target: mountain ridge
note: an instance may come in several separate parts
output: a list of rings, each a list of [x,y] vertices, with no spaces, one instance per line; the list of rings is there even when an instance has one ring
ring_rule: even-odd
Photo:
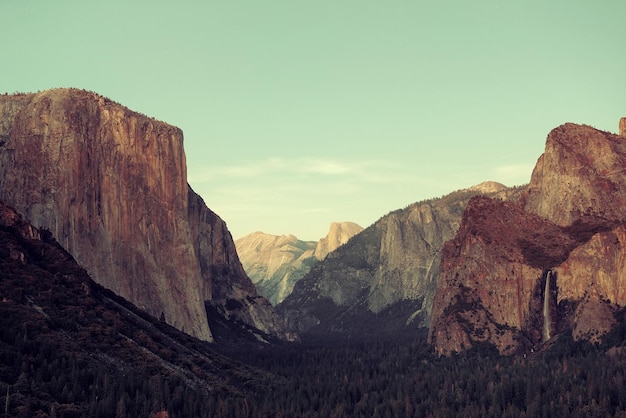
[[[277,307],[292,328],[303,334],[313,333],[321,337],[326,333],[346,336],[359,334],[366,323],[372,326],[372,334],[382,329],[397,329],[400,333],[407,327],[415,330],[428,326],[432,301],[439,269],[439,255],[445,241],[453,237],[460,223],[463,210],[470,197],[480,193],[477,189],[462,189],[442,197],[421,201],[391,212],[381,218],[314,266],[308,274],[294,286],[294,291]],[[497,188],[495,195],[505,199],[519,192],[519,188],[509,189],[502,185],[484,183],[485,187]]]
[[[301,279],[317,261],[324,258],[327,254],[346,242],[363,228],[353,222],[332,222],[329,227],[329,231],[326,236],[317,241],[302,241],[292,234],[276,236],[257,231],[236,240],[235,244],[244,268],[261,294],[267,298],[274,305],[279,303],[290,294],[295,283]]]

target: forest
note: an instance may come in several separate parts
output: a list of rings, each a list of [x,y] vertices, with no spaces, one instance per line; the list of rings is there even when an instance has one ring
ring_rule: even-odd
[[[623,348],[595,346],[585,342],[574,342],[570,335],[562,335],[543,351],[515,357],[502,357],[489,345],[480,346],[468,352],[450,357],[436,358],[424,341],[366,341],[341,345],[316,344],[300,347],[287,346],[282,348],[240,352],[242,361],[284,377],[285,383],[267,391],[248,395],[249,416],[392,417],[486,417],[555,417],[626,416],[625,355]]]
[[[619,325],[598,344],[574,340],[564,332],[533,352],[514,356],[500,356],[492,345],[483,344],[461,354],[437,358],[422,332],[398,334],[391,333],[339,339],[304,338],[303,342],[263,344],[232,340],[215,344],[199,341],[148,315],[92,280],[45,230],[38,239],[30,237],[27,225],[18,223],[10,227],[0,226],[0,415],[6,417],[401,417],[597,417],[626,416],[626,361],[624,309],[615,313]]]
[[[585,417],[626,416],[626,353],[622,347],[575,342],[567,335],[561,335],[544,350],[522,356],[502,357],[489,345],[477,347],[468,352],[450,357],[436,358],[423,340],[403,341],[363,341],[340,344],[324,342],[260,347],[242,347],[236,352],[229,350],[231,358],[267,372],[242,378],[238,390],[203,390],[176,376],[168,376],[155,370],[116,371],[102,362],[78,361],[55,351],[54,343],[24,345],[12,353],[2,352],[3,367],[2,376],[17,374],[17,378],[11,386],[1,383],[5,416],[110,417],[147,417],[166,410],[170,417],[445,417]],[[13,364],[7,358],[12,354]]]

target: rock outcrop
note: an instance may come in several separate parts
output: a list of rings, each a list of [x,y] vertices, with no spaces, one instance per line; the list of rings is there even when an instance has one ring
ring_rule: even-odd
[[[430,340],[441,354],[459,352],[471,347],[475,342],[491,342],[502,352],[507,354],[541,343],[543,322],[542,317],[546,272],[566,260],[570,252],[589,237],[585,234],[576,234],[537,215],[524,211],[520,205],[514,202],[504,202],[484,197],[477,197],[470,201],[463,217],[462,225],[454,239],[446,243],[442,255],[442,265],[433,306]],[[562,282],[557,273],[557,282]]]
[[[225,314],[238,316],[264,331],[286,338],[286,329],[267,302],[260,298],[239,263],[233,242],[224,222],[207,208],[199,197],[187,186],[186,167],[182,131],[175,127],[141,115],[96,94],[74,89],[57,89],[35,94],[0,97],[0,197],[23,214],[37,227],[48,229],[90,274],[98,282],[155,316],[163,316],[168,323],[201,339],[210,341],[212,337],[204,306],[205,302],[222,304]],[[237,306],[236,313],[225,306]],[[228,305],[228,299],[240,302]]]
[[[459,227],[463,211],[469,199],[483,191],[482,187],[455,192],[442,198],[421,202],[388,214],[350,240],[313,267],[307,276],[295,285],[293,293],[278,306],[291,327],[303,333],[318,333],[329,332],[341,334],[361,332],[367,322],[376,323],[382,328],[402,329],[406,324],[416,328],[428,326],[433,298],[438,275],[441,250],[445,242],[453,237]],[[505,198],[517,192],[502,185],[484,184],[495,195]]]
[[[257,232],[250,234],[235,241],[238,253],[245,270],[255,284],[260,294],[267,298],[271,303],[275,305],[281,302],[291,293],[296,282],[306,275],[316,262],[326,257],[326,255],[345,243],[353,236],[364,229],[353,222],[332,222],[328,234],[317,242],[311,241],[302,241],[292,235],[286,235],[278,236]]]
[[[322,260],[330,253],[346,243],[355,235],[362,231],[362,227],[355,223],[349,222],[332,222],[330,226],[328,234],[324,238],[320,239],[316,246],[314,255],[317,260]]]
[[[566,124],[554,129],[547,138],[545,152],[539,159],[533,172],[523,204],[526,210],[539,215],[561,226],[569,226],[582,219],[591,220],[594,216],[600,224],[607,220],[622,220],[626,219],[626,140],[622,137],[608,133],[583,125]]]
[[[624,286],[626,264],[624,251],[626,208],[624,197],[626,178],[623,167],[626,160],[626,139],[582,125],[566,124],[553,130],[548,137],[544,154],[539,158],[530,183],[518,202],[500,202],[484,198],[471,200],[464,215],[463,225],[454,239],[446,244],[442,258],[442,267],[434,301],[429,338],[441,355],[469,348],[478,342],[490,342],[505,354],[526,350],[546,340],[541,331],[548,320],[556,333],[571,330],[575,338],[597,340],[614,325],[615,319],[612,314],[615,310],[626,305]]]

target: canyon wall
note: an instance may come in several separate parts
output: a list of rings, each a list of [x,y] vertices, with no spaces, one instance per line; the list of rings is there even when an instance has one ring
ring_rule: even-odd
[[[258,298],[253,286],[241,267],[230,235],[223,221],[206,207],[202,201],[188,186],[182,130],[137,113],[94,93],[72,89],[56,89],[28,95],[0,96],[0,198],[20,212],[36,226],[50,230],[62,246],[69,251],[96,281],[136,304],[140,308],[201,339],[213,340],[204,307],[205,301]],[[256,323],[260,328],[284,337],[287,331],[277,316],[267,324]],[[270,308],[266,316],[276,315]]]
[[[624,173],[626,158],[626,139],[582,125],[566,124],[554,129],[547,137],[545,153],[538,160],[530,183],[517,202],[500,202],[484,198],[471,200],[463,218],[463,225],[453,240],[447,243],[443,251],[441,272],[435,295],[429,337],[439,354],[448,354],[469,348],[479,342],[491,342],[504,354],[527,351],[542,342],[543,316],[543,303],[546,297],[555,299],[549,315],[555,332],[572,331],[575,338],[597,340],[616,323],[611,313],[624,305],[624,236],[626,177]],[[547,276],[554,277],[549,296],[544,290]]]
[[[453,238],[460,224],[463,211],[469,199],[473,196],[484,193],[505,198],[517,192],[497,183],[489,182],[476,187],[452,193],[442,198],[416,203],[404,209],[395,211],[385,216],[330,254],[321,262],[315,265],[307,275],[295,285],[293,292],[278,307],[292,328],[304,333],[328,331],[342,335],[360,332],[364,327],[379,323],[379,329],[398,329],[400,333],[405,326],[410,326],[414,329],[428,326],[433,298],[436,286],[442,247],[447,240]]]

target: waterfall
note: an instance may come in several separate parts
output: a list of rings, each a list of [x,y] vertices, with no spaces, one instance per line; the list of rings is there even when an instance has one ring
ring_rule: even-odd
[[[551,271],[547,271],[546,278],[544,293],[543,310],[543,341],[545,342],[549,340],[551,336],[552,331],[551,327],[550,308],[550,287]]]

